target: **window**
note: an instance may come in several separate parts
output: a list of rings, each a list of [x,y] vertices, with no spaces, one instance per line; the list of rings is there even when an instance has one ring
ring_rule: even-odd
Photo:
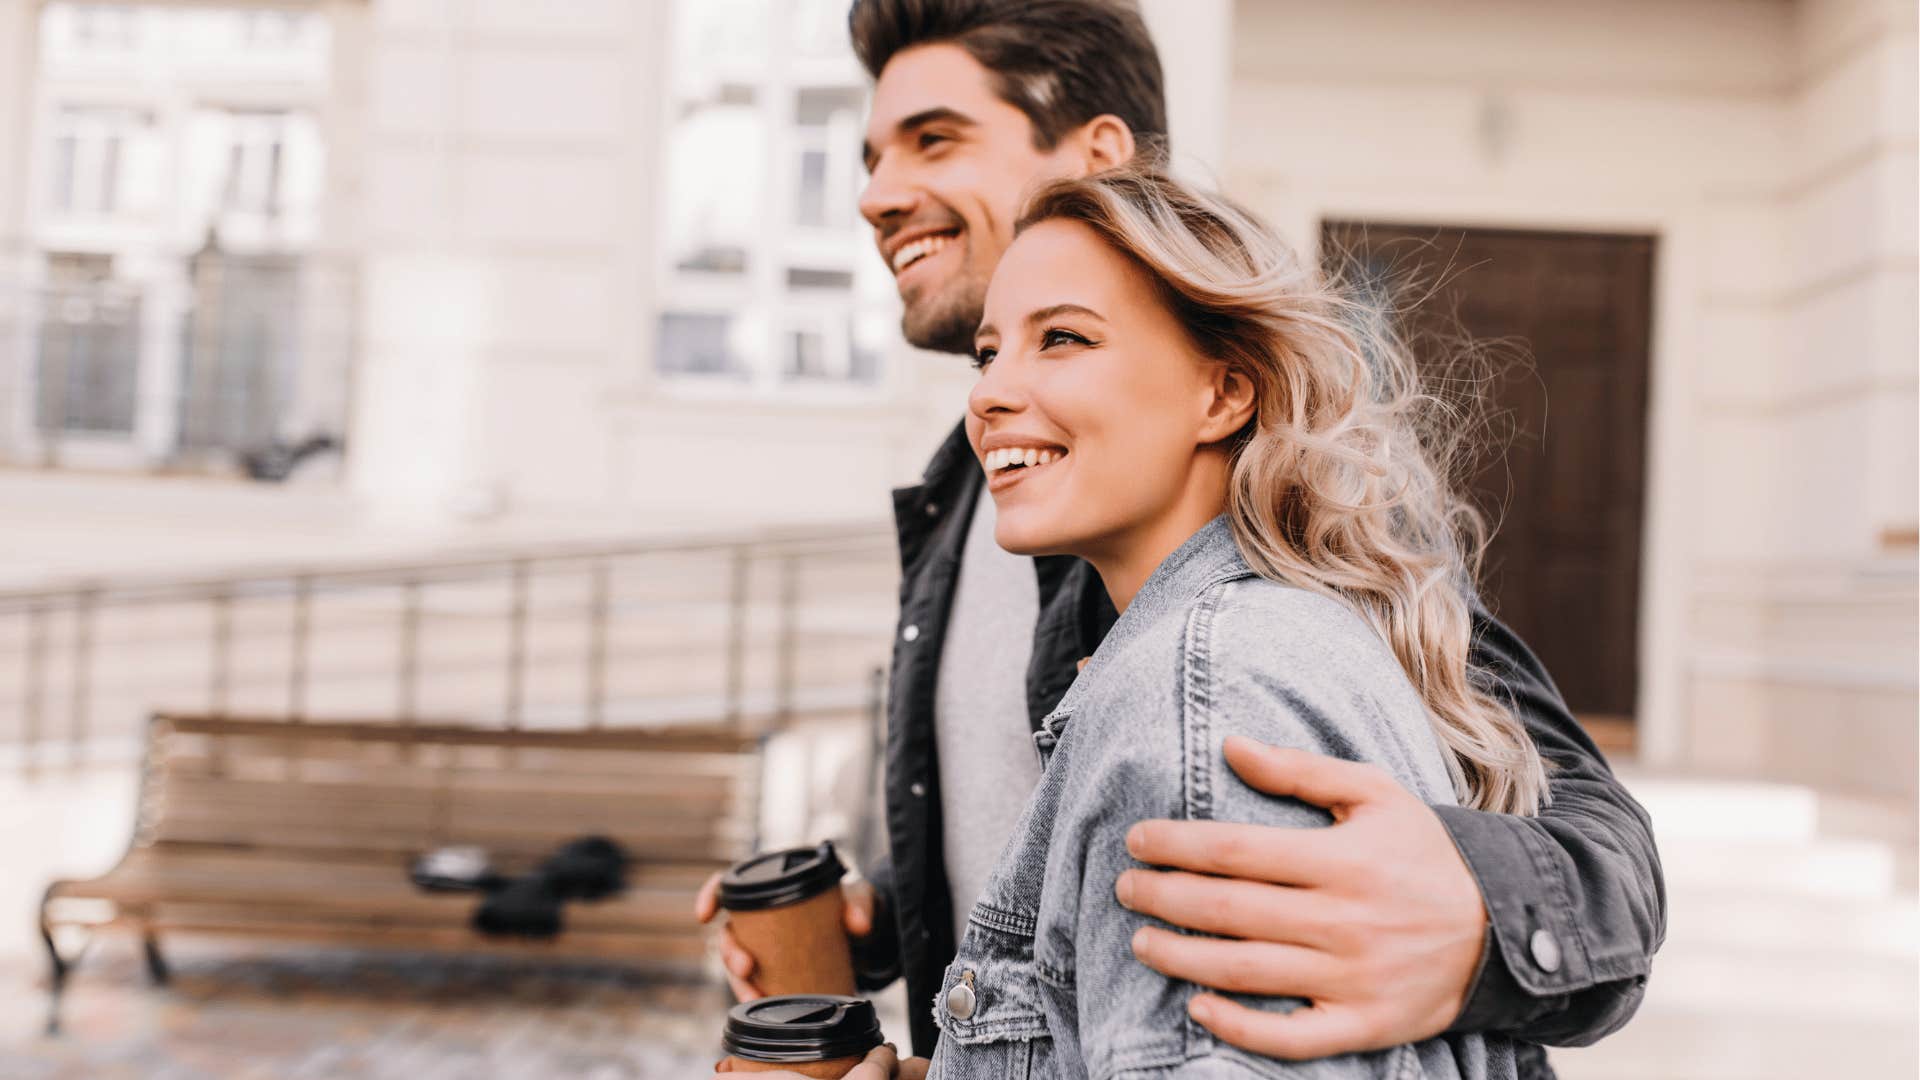
[[[750,373],[741,352],[733,341],[737,337],[733,318],[723,312],[667,312],[661,320],[658,348],[660,370],[671,373],[712,376],[741,377]]]
[[[874,253],[870,231],[857,213],[861,129],[867,82],[845,39],[843,0],[675,0],[674,66],[666,103],[665,181],[661,208],[660,322],[655,336],[654,370],[676,381],[704,380],[773,394],[785,387],[859,387],[882,381],[886,341],[853,333],[856,325],[893,325],[897,318],[891,280]]]
[[[138,295],[113,281],[111,257],[90,254],[55,253],[48,256],[47,279],[40,298],[37,340],[37,425],[42,432],[124,435],[133,432],[140,365],[140,301]]]
[[[148,138],[152,116],[129,108],[77,106],[60,109],[54,116],[50,133],[51,150],[46,206],[53,213],[64,216],[93,217],[112,215],[121,206],[123,187],[123,172],[129,145]]]
[[[222,210],[269,215],[278,213],[283,204],[283,172],[285,152],[285,113],[228,113],[230,129],[226,165],[220,205]]]

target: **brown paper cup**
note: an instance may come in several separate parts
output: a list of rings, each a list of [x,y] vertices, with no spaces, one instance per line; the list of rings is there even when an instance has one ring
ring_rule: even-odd
[[[798,903],[762,910],[729,912],[729,920],[734,938],[757,961],[752,981],[764,995],[811,994],[853,995],[857,993],[849,942],[843,923],[844,893],[837,884],[830,889]]]

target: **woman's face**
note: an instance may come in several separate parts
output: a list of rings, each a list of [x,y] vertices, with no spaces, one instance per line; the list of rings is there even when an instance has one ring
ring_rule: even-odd
[[[1079,222],[1056,218],[1030,227],[1011,244],[990,282],[975,346],[981,377],[970,396],[967,429],[998,509],[996,541],[1010,552],[1030,555],[1063,553],[1092,558],[1119,550],[1198,497],[1210,507],[1224,497],[1222,473],[1195,468],[1201,446],[1232,434],[1219,415],[1220,364],[1202,356],[1162,302],[1147,272]],[[1199,483],[1223,489],[1196,493]]]

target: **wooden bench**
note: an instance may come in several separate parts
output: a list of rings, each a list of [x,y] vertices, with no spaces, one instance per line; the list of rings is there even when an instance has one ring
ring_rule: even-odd
[[[56,945],[56,933],[71,927],[129,929],[144,941],[149,973],[158,984],[168,978],[159,940],[170,933],[238,936],[413,950],[533,955],[686,967],[701,963],[705,938],[691,917],[693,897],[707,874],[753,851],[759,776],[758,737],[714,730],[516,731],[377,723],[308,723],[158,715],[150,724],[134,839],[117,866],[98,878],[54,882],[46,892],[39,917],[52,968],[49,1030],[57,1030],[60,995],[73,962]],[[479,894],[428,892],[409,880],[410,861],[423,852],[447,844],[478,844],[505,873],[524,872],[566,840],[589,833],[612,837],[634,858],[625,892],[602,901],[567,903],[562,933],[546,941],[492,937],[470,929]]]

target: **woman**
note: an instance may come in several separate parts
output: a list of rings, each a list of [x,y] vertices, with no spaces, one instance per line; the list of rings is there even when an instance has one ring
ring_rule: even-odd
[[[1113,884],[1131,866],[1124,833],[1141,818],[1183,817],[1311,826],[1328,822],[1322,810],[1253,793],[1224,765],[1224,741],[1236,735],[1376,763],[1425,799],[1530,814],[1545,791],[1541,763],[1518,721],[1468,679],[1468,585],[1474,521],[1421,437],[1409,362],[1370,311],[1326,288],[1266,227],[1225,200],[1192,192],[1153,172],[1118,172],[1049,186],[1033,199],[992,281],[975,346],[981,378],[971,396],[968,430],[997,506],[996,541],[1016,554],[1077,554],[1097,569],[1122,616],[1036,738],[1046,773],[976,907],[933,1010],[943,1033],[930,1075],[951,1080],[985,1077],[1510,1077],[1512,1047],[1500,1038],[1464,1036],[1299,1064],[1257,1058],[1217,1041],[1187,1013],[1196,991],[1137,963],[1128,941],[1148,921],[1120,905]],[[1291,1009],[1307,1003],[1253,1001],[1254,1007]]]

